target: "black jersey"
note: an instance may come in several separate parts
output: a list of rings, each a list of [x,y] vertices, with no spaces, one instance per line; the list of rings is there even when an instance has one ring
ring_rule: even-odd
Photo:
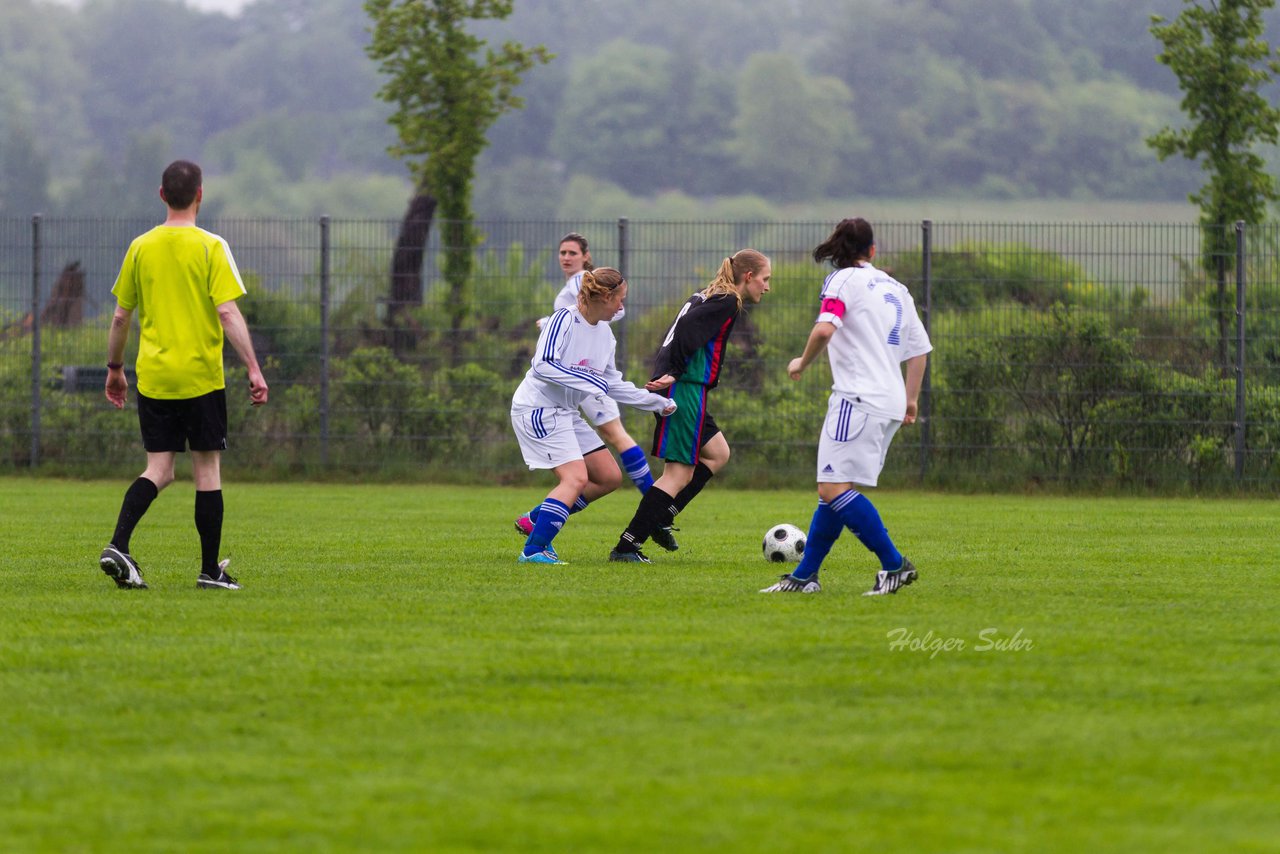
[[[740,312],[740,304],[736,293],[724,293],[708,297],[696,292],[682,307],[655,358],[654,378],[669,374],[681,382],[698,383],[712,389],[717,384],[728,339]]]

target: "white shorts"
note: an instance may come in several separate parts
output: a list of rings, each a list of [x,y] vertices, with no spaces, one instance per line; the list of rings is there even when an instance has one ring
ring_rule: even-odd
[[[819,442],[817,461],[817,483],[851,483],[875,487],[892,439],[901,424],[900,420],[883,417],[859,409],[853,401],[836,394],[832,394]]]
[[[553,407],[530,408],[522,407],[512,409],[511,420],[525,462],[531,470],[553,469],[565,463],[580,459],[605,446],[593,429],[577,412]]]
[[[580,409],[584,418],[593,426],[598,426],[620,418],[620,411],[618,403],[606,395],[601,394],[595,397],[589,398],[581,405]]]

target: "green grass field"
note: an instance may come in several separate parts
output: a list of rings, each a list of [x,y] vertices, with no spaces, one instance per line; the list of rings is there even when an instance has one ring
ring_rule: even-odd
[[[556,544],[570,567],[517,566],[511,519],[542,496],[531,489],[228,483],[224,547],[243,592],[199,591],[190,481],[177,483],[157,501],[132,542],[151,590],[118,592],[96,566],[127,484],[0,478],[5,551],[0,596],[0,849],[7,851],[916,851],[1275,851],[1280,843],[1277,714],[1277,505],[1271,501],[958,496],[881,491],[875,496],[893,536],[921,569],[921,581],[894,597],[864,598],[874,564],[850,535],[836,544],[818,596],[759,596],[777,572],[758,555],[765,526],[787,520],[806,528],[814,500],[809,493],[707,490],[680,520],[682,549],[647,568],[609,564],[604,556],[636,504],[630,488],[575,516]]]

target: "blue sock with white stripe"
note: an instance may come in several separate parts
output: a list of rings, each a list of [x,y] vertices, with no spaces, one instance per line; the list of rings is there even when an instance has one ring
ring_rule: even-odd
[[[824,501],[820,500],[811,520],[805,544],[805,549],[802,559],[797,567],[791,574],[794,578],[806,581],[816,576],[823,561],[842,532],[844,524],[836,512]]]
[[[573,505],[568,509],[568,513],[571,515],[585,509],[589,503],[585,496],[581,495],[575,500]],[[530,521],[536,525],[542,509],[541,503],[526,514]]]
[[[568,507],[560,501],[548,497],[542,503],[539,508],[538,518],[534,525],[534,529],[527,539],[523,551],[524,555],[529,556],[547,549],[551,542],[561,529],[567,520],[570,512]]]
[[[651,473],[646,454],[640,446],[636,445],[621,453],[620,457],[627,475],[642,494],[648,491],[654,481]]]
[[[892,572],[903,568],[903,559],[901,553],[897,550],[889,536],[874,505],[866,497],[855,490],[850,489],[834,500],[831,505],[845,526],[849,527],[863,544],[880,559],[883,570]]]

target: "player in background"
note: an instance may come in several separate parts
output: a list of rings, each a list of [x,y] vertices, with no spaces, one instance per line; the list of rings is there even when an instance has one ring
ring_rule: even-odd
[[[581,408],[582,415],[592,425],[603,440],[618,453],[628,477],[643,495],[654,482],[644,450],[624,428],[618,404],[605,395],[597,395],[586,400]],[[558,246],[559,265],[568,279],[554,300],[554,310],[575,306],[581,285],[583,273],[594,268],[586,237],[571,231],[561,239]],[[515,523],[517,530],[527,536],[532,530],[538,511],[535,507],[531,512],[518,518]],[[678,547],[671,533],[665,530],[660,536],[664,547],[674,551]],[[626,315],[623,307],[609,322],[619,321]],[[536,322],[540,330],[549,319],[544,317]]]
[[[530,368],[512,398],[511,420],[525,462],[531,470],[552,469],[559,481],[542,502],[518,560],[523,563],[563,564],[551,543],[571,514],[584,509],[590,502],[615,490],[621,484],[621,473],[614,458],[578,410],[587,399],[600,395],[665,417],[676,410],[676,403],[624,380],[615,365],[616,343],[608,322],[622,309],[628,285],[616,269],[605,267],[583,273],[575,306],[558,309],[543,325]]]
[[[916,422],[919,393],[931,344],[907,288],[870,264],[876,253],[872,227],[864,218],[842,219],[828,239],[813,250],[815,262],[829,261],[836,269],[826,277],[822,288],[820,311],[801,355],[788,363],[788,376],[797,381],[809,364],[826,348],[834,380],[826,417],[819,439],[817,466],[818,503],[809,528],[804,556],[794,571],[760,592],[819,592],[818,571],[845,526],[879,559],[881,566],[869,595],[891,594],[917,579],[917,569],[896,549],[874,505],[857,487],[875,487],[893,437],[900,425]],[[905,384],[901,365],[906,362]]]
[[[656,424],[652,454],[665,460],[663,474],[642,498],[634,516],[608,557],[612,561],[650,563],[640,548],[653,533],[670,526],[675,516],[685,508],[730,458],[730,446],[707,409],[708,392],[718,384],[728,339],[745,303],[757,304],[770,289],[771,263],[768,257],[753,249],[744,249],[725,259],[712,282],[705,289],[691,296],[681,308],[655,358],[653,378],[645,388],[663,392],[680,405],[676,415]]]
[[[235,300],[247,293],[226,240],[195,225],[202,198],[202,172],[196,164],[179,160],[165,168],[159,193],[168,208],[165,222],[132,240],[112,292],[118,298],[108,335],[106,398],[119,410],[127,402],[128,382],[122,364],[134,309],[139,313],[140,342],[136,364],[139,422],[147,460],[146,469],[126,491],[113,537],[100,556],[100,567],[121,588],[147,588],[137,563],[130,553],[131,534],[158,494],[173,481],[176,454],[191,449],[195,484],[195,525],[200,538],[202,559],[197,587],[239,590],[241,585],[225,571],[230,560],[218,561],[224,510],[220,473],[220,453],[226,448],[227,414],[223,362],[223,339],[229,340],[247,369],[251,405],[267,403],[268,387],[255,356],[248,328]]]

